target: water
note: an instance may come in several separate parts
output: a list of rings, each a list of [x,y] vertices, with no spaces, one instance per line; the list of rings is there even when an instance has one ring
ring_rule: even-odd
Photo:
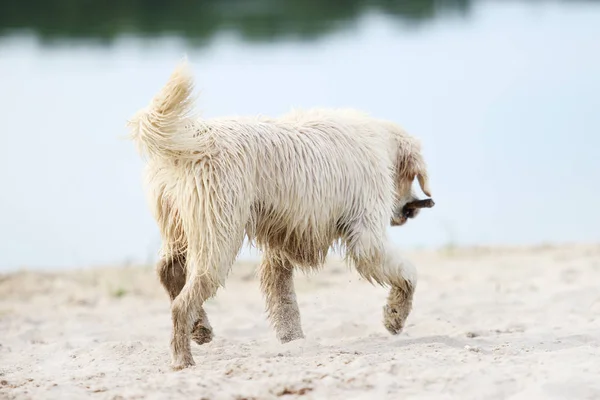
[[[1,119],[0,180],[3,184],[0,201],[0,270],[83,266],[155,259],[160,237],[147,208],[141,184],[142,163],[130,142],[123,140],[126,119],[146,103],[161,86],[182,54],[187,53],[194,67],[201,95],[200,106],[205,116],[240,114],[280,115],[293,107],[353,107],[396,121],[422,140],[430,169],[436,206],[402,228],[389,228],[394,241],[404,248],[499,244],[525,245],[552,242],[591,242],[600,240],[600,213],[594,206],[600,203],[600,112],[600,2],[454,2],[421,10],[384,9],[362,1],[350,11],[341,8],[317,19],[319,3],[308,2],[318,9],[295,18],[294,9],[268,12],[238,9],[240,16],[219,11],[221,2],[209,2],[213,17],[201,19],[212,23],[204,31],[190,22],[180,26],[171,18],[154,32],[148,25],[162,20],[160,12],[139,20],[124,19],[120,31],[100,18],[98,24],[83,19],[74,25],[50,18],[27,25],[26,17],[0,18],[0,112]]]

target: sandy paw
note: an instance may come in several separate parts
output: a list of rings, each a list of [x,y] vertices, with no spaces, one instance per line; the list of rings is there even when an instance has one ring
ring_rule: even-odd
[[[278,334],[278,337],[279,341],[283,344],[296,340],[303,339],[304,337],[303,333],[301,332],[287,332],[279,336]]]
[[[196,364],[195,363],[191,354],[187,355],[177,356],[172,360],[171,367],[174,371],[184,370],[183,369],[194,366]]]
[[[408,313],[395,307],[388,305],[384,306],[384,326],[392,335],[396,335],[402,332],[406,318]]]
[[[200,322],[197,322],[193,329],[191,337],[192,340],[199,345],[205,344],[210,342],[213,338],[213,332],[211,328],[201,325]]]

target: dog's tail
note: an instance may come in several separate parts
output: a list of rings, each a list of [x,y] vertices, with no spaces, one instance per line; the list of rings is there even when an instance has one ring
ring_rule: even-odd
[[[193,139],[193,131],[191,127],[192,112],[194,100],[192,93],[194,88],[192,74],[185,58],[174,70],[165,86],[156,94],[149,105],[134,115],[127,124],[130,128],[130,138],[135,141],[141,153],[153,157],[180,157],[185,155],[191,148],[189,141]]]

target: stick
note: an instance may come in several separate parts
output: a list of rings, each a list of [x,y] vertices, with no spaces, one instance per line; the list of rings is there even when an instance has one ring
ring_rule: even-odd
[[[432,208],[435,204],[433,200],[431,199],[424,199],[420,200],[416,200],[408,203],[404,205],[403,209],[403,213],[405,213],[410,210],[414,209],[423,208]]]
[[[404,224],[410,216],[411,212],[414,210],[422,208],[432,208],[435,204],[432,199],[424,199],[420,200],[416,200],[405,204],[402,209],[393,216],[390,222],[390,226],[399,226]]]

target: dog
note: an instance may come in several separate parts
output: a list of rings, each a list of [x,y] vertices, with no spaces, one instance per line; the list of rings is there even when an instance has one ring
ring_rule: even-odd
[[[202,344],[212,340],[213,331],[202,305],[223,285],[246,238],[264,252],[260,267],[260,285],[266,299],[268,316],[280,341],[287,342],[304,337],[293,282],[293,271],[321,268],[330,249],[344,248],[346,260],[369,282],[391,288],[384,310],[384,325],[392,335],[401,332],[412,307],[412,300],[417,280],[416,269],[387,238],[386,228],[407,204],[419,200],[411,188],[415,178],[426,196],[431,196],[427,171],[419,141],[392,122],[376,119],[355,110],[317,110],[293,111],[279,118],[246,117],[203,119],[194,112],[193,81],[189,66],[185,60],[174,71],[166,84],[146,107],[137,112],[128,122],[131,137],[146,162],[146,186],[151,210],[160,230],[162,243],[158,275],[171,300],[172,328],[171,344],[172,368],[178,370],[194,365],[189,340]]]

